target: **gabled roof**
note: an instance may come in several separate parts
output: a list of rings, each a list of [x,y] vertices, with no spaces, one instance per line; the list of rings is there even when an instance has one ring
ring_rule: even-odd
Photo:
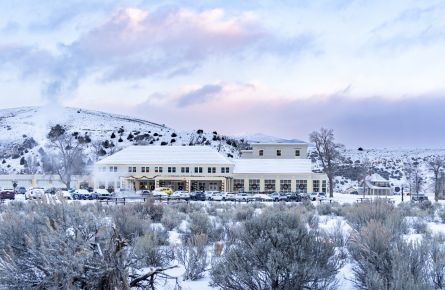
[[[388,180],[384,178],[380,175],[376,173],[375,173],[371,175],[366,178],[368,180],[372,182],[388,182]]]
[[[231,161],[221,154],[209,146],[161,146],[152,145],[148,146],[130,146],[116,153],[97,162],[96,165],[126,165],[163,164],[173,164],[196,165],[201,164],[218,165],[234,165]]]
[[[285,174],[310,173],[312,172],[310,159],[238,159],[234,161],[235,165],[233,173],[236,174],[261,173]]]

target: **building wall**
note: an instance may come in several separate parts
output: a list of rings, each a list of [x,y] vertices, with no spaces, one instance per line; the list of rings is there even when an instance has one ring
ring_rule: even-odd
[[[326,175],[322,174],[307,172],[309,173],[293,174],[234,174],[233,178],[234,182],[241,180],[243,181],[242,191],[247,192],[252,192],[250,185],[253,180],[259,180],[259,185],[258,192],[270,192],[274,191],[278,192],[282,191],[286,191],[286,189],[281,187],[282,181],[290,181],[290,187],[288,187],[287,191],[292,192],[296,192],[300,191],[309,193],[314,191],[313,184],[314,179],[319,181],[319,190],[320,192],[324,181],[326,185],[326,190],[328,190],[327,185],[327,180]],[[274,185],[273,190],[266,187],[266,181],[274,181]],[[234,184],[231,191],[239,191],[235,184]],[[303,190],[297,186],[297,183],[305,185]],[[283,182],[283,184],[288,184],[287,182]]]
[[[124,179],[131,177],[141,178],[144,177],[158,181],[155,186],[159,188],[159,180],[190,180],[190,178],[198,180],[219,180],[222,178],[227,178],[232,176],[233,169],[233,165],[208,164],[204,165],[187,165],[179,164],[175,165],[169,164],[157,164],[135,165],[128,164],[124,165],[101,165],[97,166],[94,175],[94,183],[95,187],[105,186],[106,187],[112,187],[116,189],[126,187],[123,183]],[[202,168],[202,172],[195,173],[195,167]],[[189,172],[182,172],[181,167],[189,168]],[[175,168],[175,172],[168,172],[168,167]],[[149,168],[149,172],[143,172],[142,167]],[[136,168],[135,172],[129,170],[130,166],[132,168]],[[159,172],[159,167],[162,167],[162,172]],[[114,167],[118,167],[115,172]],[[209,173],[209,168],[211,168],[211,173]],[[156,167],[158,168],[158,172],[156,172]],[[227,173],[227,168],[229,169]]]
[[[307,159],[307,152],[308,144],[252,144],[252,149],[246,150],[241,151],[241,158],[249,159],[253,158],[258,159]],[[281,156],[277,156],[277,150],[281,150]],[[300,154],[296,157],[296,150],[298,150]],[[260,153],[261,149],[263,153],[261,157]]]

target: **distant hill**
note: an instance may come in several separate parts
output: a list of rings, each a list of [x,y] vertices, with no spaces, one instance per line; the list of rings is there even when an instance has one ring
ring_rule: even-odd
[[[0,110],[0,170],[1,174],[16,173],[29,173],[30,169],[20,163],[20,159],[25,159],[28,165],[33,164],[32,173],[41,171],[41,152],[46,150],[47,141],[46,137],[51,127],[58,124],[66,127],[70,133],[80,135],[88,135],[92,142],[87,144],[85,150],[90,163],[130,145],[154,145],[177,146],[187,145],[204,146],[211,146],[226,156],[235,158],[239,156],[239,149],[243,144],[236,138],[221,135],[216,132],[204,132],[200,130],[185,132],[180,132],[161,124],[127,116],[74,108],[50,107],[25,107]]]

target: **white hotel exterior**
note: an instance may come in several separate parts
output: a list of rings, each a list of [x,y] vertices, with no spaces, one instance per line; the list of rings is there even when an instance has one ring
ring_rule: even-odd
[[[260,143],[252,145],[251,150],[242,150],[240,159],[229,159],[210,147],[206,146],[132,146],[125,149],[96,163],[95,167],[94,182],[96,187],[109,187],[132,190],[147,189],[151,190],[158,187],[170,187],[174,190],[199,191],[207,190],[224,191],[267,192],[308,192],[327,191],[327,178],[325,174],[312,172],[311,160],[306,158],[308,145],[304,143]]]

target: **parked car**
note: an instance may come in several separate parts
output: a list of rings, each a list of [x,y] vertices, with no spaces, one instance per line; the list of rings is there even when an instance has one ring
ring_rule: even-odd
[[[94,191],[95,195],[96,193],[97,198],[102,199],[106,199],[112,197],[112,193],[110,193],[107,189],[99,188]]]
[[[30,199],[38,199],[42,198],[45,193],[43,188],[33,187],[31,188],[29,188],[25,194],[25,199],[29,200]]]
[[[15,193],[14,189],[4,189],[0,191],[0,199],[4,200],[5,199],[9,199],[14,200],[15,198]]]
[[[56,188],[52,187],[53,188],[49,188],[44,191],[45,194],[52,194],[52,195],[56,194],[57,190]]]
[[[72,195],[73,199],[78,200],[82,199],[83,200],[90,200],[97,199],[97,194],[93,192],[91,192],[85,189],[78,189],[77,191],[76,189]]]
[[[428,197],[423,194],[413,194],[411,197],[411,202],[421,202],[428,201]]]
[[[219,192],[221,193],[212,196],[213,200],[218,201],[235,201],[236,199],[236,193],[232,192]]]
[[[152,196],[156,199],[167,199],[169,198],[169,194],[168,194],[163,191],[159,191],[156,190],[152,191]]]
[[[298,193],[290,193],[288,194],[287,195],[287,201],[289,201],[300,202],[302,199],[302,195],[301,195]]]
[[[279,192],[275,192],[270,195],[273,201],[277,202],[278,201],[287,201],[288,199],[288,197],[286,193]]]
[[[218,191],[205,191],[204,193],[206,197],[207,200],[213,200],[213,196],[215,195],[215,196],[220,194],[220,192]]]
[[[136,195],[139,195],[143,197],[149,197],[153,196],[151,191],[150,191],[146,189],[144,189],[136,191]]]
[[[310,195],[310,199],[313,201],[321,201],[326,199],[326,193],[324,192],[312,192]]]
[[[72,198],[72,196],[70,190],[69,190],[65,188],[61,188],[56,191],[56,195],[61,197],[65,199],[71,200]]]
[[[235,198],[236,201],[241,201],[239,202],[243,201],[245,202],[254,201],[256,200],[254,196],[250,194],[246,193],[238,193]]]
[[[264,202],[269,201],[273,201],[273,199],[270,195],[266,194],[262,194],[258,193],[260,194],[255,194],[254,197],[256,201],[260,201]]]
[[[190,194],[188,192],[184,191],[175,191],[174,193],[170,195],[171,200],[172,199],[189,200],[190,198]]]
[[[204,192],[191,192],[190,195],[190,200],[197,201],[204,201],[206,200],[206,196],[205,196]]]
[[[26,188],[24,187],[18,187],[16,191],[16,194],[26,194]]]
[[[167,187],[158,187],[160,188],[155,188],[154,193],[155,191],[158,192],[163,192],[168,195],[169,195],[173,194],[173,190],[171,188]]]

